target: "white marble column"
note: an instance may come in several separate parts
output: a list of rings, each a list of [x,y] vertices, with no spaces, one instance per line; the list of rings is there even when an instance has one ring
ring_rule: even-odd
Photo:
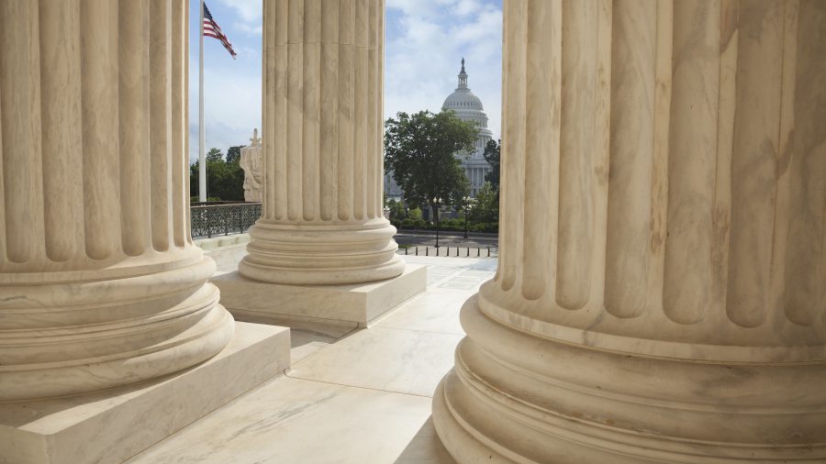
[[[462,309],[462,323],[468,335],[457,348],[455,369],[445,377],[434,398],[434,421],[441,440],[459,463],[641,464],[656,463],[826,462],[826,119],[826,2],[819,0],[505,0],[504,104],[500,252],[499,272]]]
[[[218,353],[233,336],[233,319],[219,303],[218,289],[206,283],[215,266],[191,242],[188,223],[187,112],[188,10],[185,2],[161,0],[63,0],[59,1],[0,1],[0,280],[0,401],[53,397],[115,387],[169,374],[194,366]]]
[[[382,280],[401,275],[405,265],[396,254],[397,246],[392,238],[396,231],[382,215],[383,139],[383,78],[384,0],[279,0],[264,2],[264,128],[265,188],[262,217],[250,232],[252,240],[247,255],[238,268],[241,274],[252,279],[285,284],[347,284]]]

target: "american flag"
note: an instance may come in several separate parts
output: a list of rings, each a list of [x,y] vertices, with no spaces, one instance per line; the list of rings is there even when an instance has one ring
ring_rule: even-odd
[[[218,25],[214,20],[205,2],[203,5],[203,32],[204,36],[217,39],[222,43],[224,47],[231,55],[235,60],[236,53],[233,49],[231,44],[226,36]]]

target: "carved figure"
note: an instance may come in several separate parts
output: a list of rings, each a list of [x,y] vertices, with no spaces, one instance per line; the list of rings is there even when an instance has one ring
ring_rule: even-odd
[[[240,166],[244,171],[245,175],[244,185],[245,197],[245,202],[261,202],[263,190],[263,180],[262,149],[261,140],[258,136],[258,131],[256,127],[254,130],[250,145],[241,149]]]

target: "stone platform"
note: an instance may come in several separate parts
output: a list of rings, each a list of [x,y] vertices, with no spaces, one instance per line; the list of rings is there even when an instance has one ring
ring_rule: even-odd
[[[0,464],[103,464],[120,463],[160,441],[287,369],[290,362],[290,330],[282,327],[236,323],[235,336],[228,346],[214,358],[189,370],[153,382],[81,396],[0,405]]]
[[[456,464],[436,436],[430,417],[433,392],[444,374],[452,368],[455,347],[464,334],[459,321],[459,309],[483,282],[494,276],[496,260],[484,259],[406,257],[407,264],[427,264],[429,285],[426,292],[416,296],[372,323],[369,327],[334,339],[316,334],[294,331],[292,369],[285,375],[271,380],[132,459],[126,464],[271,464],[290,463],[313,464]]]
[[[403,274],[395,278],[370,284],[314,286],[310,285],[286,285],[255,281],[242,276],[236,271],[214,276],[210,281],[221,289],[221,303],[239,320],[288,326],[292,328],[326,332],[325,327],[337,327],[346,331],[367,326],[369,322],[426,289],[428,273],[423,265],[408,265]]]

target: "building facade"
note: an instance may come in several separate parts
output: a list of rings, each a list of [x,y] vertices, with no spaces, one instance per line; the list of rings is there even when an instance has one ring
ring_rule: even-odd
[[[468,86],[468,75],[465,69],[465,61],[463,58],[457,88],[452,94],[447,97],[442,106],[442,110],[453,110],[459,119],[476,123],[479,127],[480,131],[475,144],[475,149],[471,154],[463,153],[455,155],[461,160],[462,166],[470,185],[470,196],[475,197],[484,184],[486,175],[493,169],[483,156],[485,148],[488,142],[493,139],[493,134],[488,125],[489,120],[480,98],[471,91]],[[385,175],[385,193],[388,198],[398,198],[402,197],[401,189],[392,177],[392,172]]]
[[[442,110],[453,110],[459,119],[472,122],[478,125],[480,131],[475,144],[475,151],[468,154],[457,154],[462,163],[462,167],[470,183],[470,196],[475,197],[484,184],[486,175],[490,172],[491,166],[483,156],[486,144],[493,139],[493,133],[488,127],[489,120],[481,101],[468,87],[468,75],[465,69],[465,60],[462,59],[457,89],[446,99],[442,106]]]

